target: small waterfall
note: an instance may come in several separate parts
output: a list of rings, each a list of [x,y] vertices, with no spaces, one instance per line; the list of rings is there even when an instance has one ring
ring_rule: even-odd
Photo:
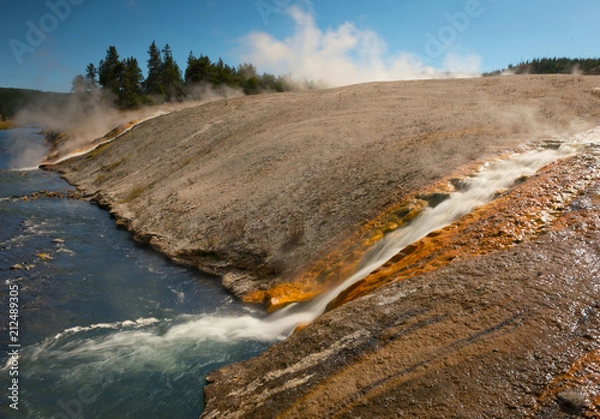
[[[298,325],[309,323],[325,311],[326,307],[339,293],[362,279],[381,266],[407,246],[444,227],[492,200],[497,192],[511,188],[520,177],[534,175],[539,169],[561,158],[575,154],[590,144],[600,144],[600,126],[568,139],[560,139],[557,147],[537,149],[520,154],[516,154],[502,160],[486,163],[474,176],[465,179],[459,191],[452,192],[449,198],[434,207],[428,207],[408,225],[388,234],[373,247],[365,256],[358,271],[338,286],[311,301],[293,304],[266,317],[258,317],[254,315],[236,316],[203,315],[172,327],[159,337],[154,337],[155,341],[168,342],[175,339],[230,341],[250,340],[269,341],[278,341],[289,335]],[[152,339],[149,333],[145,338]]]
[[[448,225],[482,205],[491,201],[497,193],[511,187],[521,177],[534,175],[540,168],[561,158],[575,154],[588,144],[600,144],[600,127],[565,140],[552,149],[538,149],[514,155],[502,160],[486,163],[475,176],[465,179],[461,189],[452,193],[449,198],[434,207],[428,207],[408,225],[388,234],[369,251],[361,263],[359,271],[335,288],[308,302],[293,304],[266,317],[256,317],[250,314],[242,317],[222,317],[218,315],[203,315],[173,327],[157,339],[166,343],[175,339],[230,341],[252,340],[265,341],[276,341],[285,338],[299,325],[309,323],[324,312],[327,305],[342,291],[359,281],[384,264],[404,248],[433,232]]]
[[[359,266],[359,270],[338,286],[308,302],[293,304],[273,314],[264,320],[265,326],[280,334],[287,329],[290,333],[297,325],[309,323],[325,311],[327,305],[346,289],[364,278],[384,264],[407,246],[456,221],[481,206],[492,201],[497,192],[511,188],[519,178],[532,176],[541,168],[563,157],[573,155],[589,144],[600,144],[600,127],[599,127],[559,143],[555,149],[540,149],[514,155],[505,159],[485,164],[474,177],[465,179],[459,191],[452,192],[449,198],[434,207],[428,207],[408,225],[388,234],[368,251]]]
[[[328,303],[344,290],[384,264],[404,248],[434,231],[444,227],[492,200],[497,192],[512,187],[519,178],[533,175],[542,167],[561,158],[575,154],[588,144],[600,145],[600,127],[579,135],[559,142],[556,147],[537,149],[486,164],[474,175],[465,179],[460,189],[454,192],[444,201],[426,209],[408,225],[388,234],[368,251],[360,265],[359,270],[338,286],[311,301],[293,304],[270,315],[254,311],[230,313],[218,310],[214,313],[177,316],[173,318],[158,319],[153,317],[70,328],[41,342],[22,350],[23,366],[33,380],[48,382],[47,377],[53,377],[55,387],[65,387],[67,391],[77,394],[78,386],[91,382],[97,387],[98,409],[104,405],[99,395],[111,386],[118,386],[112,393],[119,394],[123,391],[139,392],[142,398],[149,397],[142,388],[136,389],[127,382],[129,374],[156,374],[159,378],[167,371],[174,380],[191,373],[198,376],[219,366],[233,361],[225,353],[242,351],[241,347],[251,345],[259,354],[269,344],[287,338],[298,325],[309,323],[323,313]],[[1,368],[1,373],[6,374],[8,365]]]

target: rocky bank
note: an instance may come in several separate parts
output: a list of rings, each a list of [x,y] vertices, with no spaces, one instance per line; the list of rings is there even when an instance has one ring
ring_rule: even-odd
[[[328,90],[229,99],[179,111],[146,122],[91,153],[54,166],[83,192],[111,210],[120,225],[174,260],[222,275],[224,284],[247,302],[265,303],[273,308],[312,297],[319,284],[337,281],[376,238],[408,221],[421,203],[436,201],[436,184],[446,184],[478,164],[519,148],[535,147],[557,134],[574,132],[600,125],[600,78],[577,76],[524,76],[474,79],[375,83]],[[326,314],[255,359],[220,369],[210,376],[205,417],[540,417],[599,417],[600,190],[597,151],[591,150],[545,169],[504,194],[476,214],[410,248],[414,255],[402,254],[339,298]]]

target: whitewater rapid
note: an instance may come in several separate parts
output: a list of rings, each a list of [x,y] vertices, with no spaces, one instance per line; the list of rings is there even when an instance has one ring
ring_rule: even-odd
[[[128,353],[128,357],[145,356],[154,351],[161,353],[184,341],[211,341],[223,343],[250,340],[273,342],[287,338],[298,325],[309,323],[323,313],[328,303],[344,290],[381,266],[405,247],[446,226],[492,200],[498,191],[503,191],[513,186],[520,177],[533,175],[542,167],[559,159],[576,154],[587,146],[600,144],[600,126],[569,138],[560,138],[552,142],[560,145],[550,148],[541,147],[484,164],[477,173],[464,179],[461,189],[451,193],[448,199],[434,207],[428,207],[408,225],[388,234],[368,251],[357,272],[335,288],[309,302],[293,304],[268,316],[257,312],[241,315],[204,314],[173,319],[128,321],[110,325],[73,328],[46,341],[39,345],[36,356],[43,357],[47,349],[64,351],[64,356],[74,356],[118,349]],[[65,334],[83,333],[91,328],[108,328],[115,331],[97,338],[84,340],[61,347],[59,343]]]
[[[290,335],[298,325],[310,323],[324,312],[328,304],[347,288],[380,267],[405,247],[446,226],[494,199],[498,192],[511,188],[520,178],[534,175],[540,168],[559,159],[574,155],[590,147],[600,147],[600,127],[571,137],[552,139],[548,144],[484,164],[478,171],[462,180],[459,190],[450,193],[448,199],[433,207],[428,207],[410,223],[386,235],[366,253],[356,272],[335,288],[308,302],[293,304],[270,315],[258,310],[251,309],[233,314],[225,308],[208,313],[166,317],[148,316],[107,323],[100,323],[70,327],[22,350],[24,365],[30,377],[40,382],[46,382],[50,378],[55,381],[55,385],[74,392],[81,383],[98,383],[98,395],[113,385],[118,393],[120,388],[127,388],[130,377],[148,376],[154,373],[163,378],[166,371],[175,379],[191,373],[190,367],[209,370],[231,362],[231,353],[246,351],[248,345],[262,351],[267,345],[284,339]],[[142,398],[147,397],[147,388],[136,389]],[[164,393],[164,388],[153,388],[153,392]],[[4,375],[9,367],[8,362],[1,371]]]

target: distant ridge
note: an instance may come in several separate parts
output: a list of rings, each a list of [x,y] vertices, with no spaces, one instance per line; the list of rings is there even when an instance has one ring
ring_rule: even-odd
[[[70,95],[70,93],[44,92],[39,90],[24,89],[16,88],[4,88],[0,87],[0,121],[14,118],[18,112],[20,110],[35,103],[47,103],[59,105],[63,104]]]
[[[515,65],[511,64],[505,69],[483,74],[486,76],[491,76],[503,74],[571,74],[594,75],[600,75],[600,58],[571,58],[563,57],[559,58],[556,57],[552,58],[538,58]]]

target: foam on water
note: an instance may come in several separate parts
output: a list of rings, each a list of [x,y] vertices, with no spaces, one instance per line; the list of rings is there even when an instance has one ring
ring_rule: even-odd
[[[491,201],[498,191],[502,191],[513,186],[517,179],[535,174],[540,168],[563,157],[572,155],[588,144],[600,144],[600,126],[566,140],[556,149],[540,149],[514,155],[502,160],[486,163],[475,176],[465,179],[460,191],[452,192],[449,198],[436,206],[427,208],[407,226],[388,234],[367,253],[357,272],[337,287],[309,302],[294,304],[267,317],[258,317],[250,314],[241,316],[202,315],[174,324],[166,324],[166,329],[141,331],[121,330],[107,337],[102,337],[100,341],[83,341],[77,351],[92,351],[113,346],[127,347],[144,343],[156,348],[162,345],[168,346],[177,341],[212,341],[224,342],[246,340],[275,341],[285,338],[300,324],[311,322],[324,311],[328,303],[344,290],[381,266],[405,247],[421,239],[436,230],[443,228],[482,205]],[[124,323],[106,326],[106,328],[121,329],[128,325]],[[88,328],[101,327],[97,325]]]
[[[44,380],[50,375],[60,381],[54,385],[72,386],[92,380],[105,383],[109,381],[106,376],[121,376],[128,372],[170,372],[177,377],[190,373],[190,360],[194,360],[194,368],[207,368],[227,362],[227,353],[238,345],[259,342],[262,346],[284,339],[299,325],[309,323],[323,313],[328,303],[344,290],[381,266],[405,247],[434,231],[444,227],[493,199],[497,192],[512,187],[517,179],[535,174],[540,168],[561,158],[575,154],[587,146],[600,144],[600,127],[567,139],[560,139],[560,145],[552,149],[541,148],[485,164],[474,176],[465,179],[459,191],[451,193],[449,198],[434,207],[428,207],[408,225],[388,234],[368,251],[360,265],[359,270],[336,288],[308,302],[293,304],[271,315],[251,311],[245,314],[228,314],[226,308],[212,313],[175,316],[171,318],[144,317],[133,320],[94,324],[69,328],[31,347],[23,348],[24,366],[33,379]],[[26,225],[26,229],[46,229],[51,226],[36,225]],[[182,302],[186,296],[172,289]],[[64,370],[65,363],[72,366],[68,371]],[[4,375],[8,364],[0,372]]]
[[[15,172],[31,172],[40,170],[39,167],[40,166],[30,166],[32,167],[13,168],[7,169],[8,171]]]
[[[65,336],[97,329],[114,329],[114,330],[130,328],[138,328],[157,323],[160,321],[155,318],[140,318],[134,321],[128,320],[121,322],[108,323],[104,323],[94,324],[86,327],[78,326],[67,329],[60,333],[55,336],[54,339],[59,339]]]
[[[103,337],[98,341],[93,340],[82,342],[80,348],[71,348],[70,353],[91,352],[112,347],[133,347],[142,344],[155,348],[172,345],[176,342],[187,341],[191,342],[202,341],[230,342],[248,340],[271,341],[281,340],[290,334],[296,326],[313,321],[340,292],[363,278],[381,266],[405,247],[421,239],[430,233],[446,226],[484,204],[491,201],[498,191],[502,191],[513,186],[517,179],[535,174],[540,168],[563,157],[572,155],[580,150],[583,145],[600,143],[600,127],[578,135],[554,149],[540,149],[514,155],[502,160],[486,163],[475,176],[465,179],[461,190],[451,193],[449,198],[436,206],[427,208],[407,226],[388,234],[369,251],[362,262],[360,270],[337,287],[309,302],[294,304],[267,317],[259,317],[251,314],[239,316],[202,315],[179,322],[163,324],[166,328],[141,331],[121,330],[107,337]],[[115,325],[121,328],[127,325],[123,324]]]

